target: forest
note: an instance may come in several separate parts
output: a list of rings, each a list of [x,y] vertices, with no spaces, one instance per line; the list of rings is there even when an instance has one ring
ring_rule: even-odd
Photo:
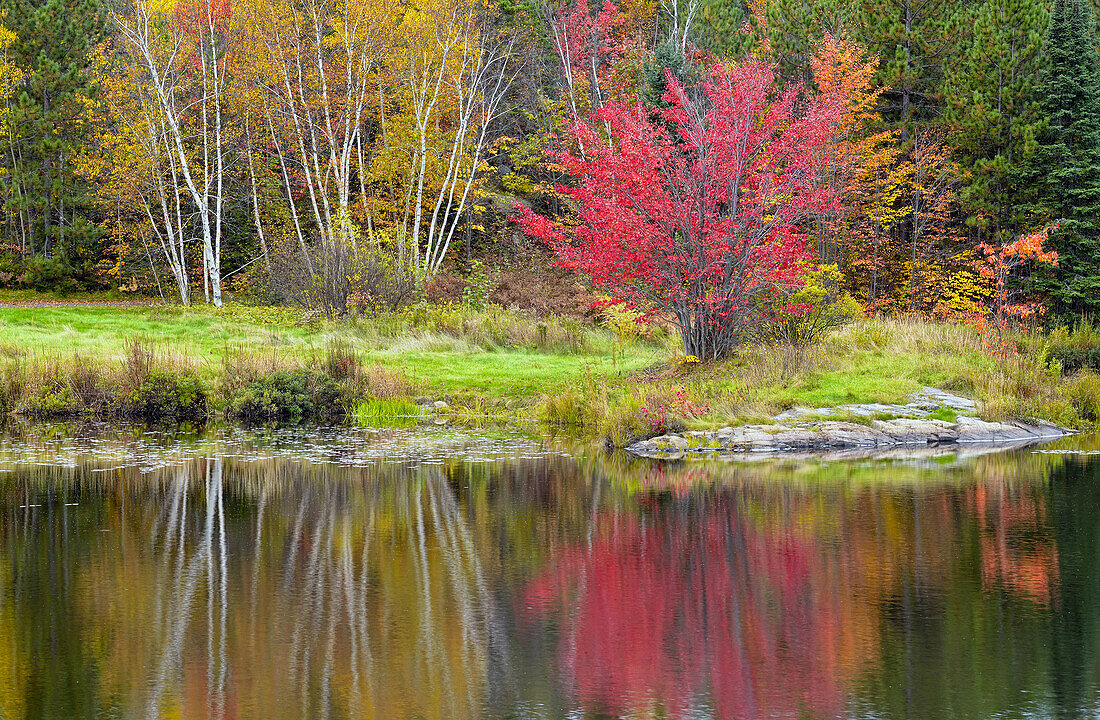
[[[547,266],[551,250],[613,296],[645,311],[674,303],[653,275],[677,251],[645,247],[630,233],[676,235],[672,231],[604,223],[605,211],[577,192],[608,183],[590,172],[617,156],[635,181],[685,155],[670,110],[711,114],[727,101],[731,126],[704,117],[697,129],[730,140],[739,120],[752,120],[749,177],[736,191],[756,215],[744,218],[741,296],[750,283],[796,292],[814,266],[868,311],[918,312],[951,319],[998,313],[1069,315],[1094,312],[1100,300],[1100,119],[1095,8],[1085,0],[634,0],[595,6],[584,0],[433,0],[416,4],[305,0],[125,0],[8,0],[4,4],[0,85],[5,146],[0,154],[0,284],[40,290],[106,290],[221,305],[224,294],[344,313],[351,305],[398,307],[450,274],[464,277],[492,264]],[[561,251],[587,244],[537,221],[540,216],[563,228],[601,226],[607,241],[581,258]],[[649,152],[629,156],[630,139],[665,132]],[[699,218],[729,216],[730,199],[714,196]],[[765,191],[753,184],[765,166],[785,169]],[[718,230],[700,229],[695,245],[721,246]],[[799,122],[800,157],[782,154]],[[698,171],[719,177],[735,171],[719,162]],[[681,186],[660,201],[670,216]],[[610,190],[603,203],[629,204]],[[715,91],[723,83],[735,91],[723,100]]]

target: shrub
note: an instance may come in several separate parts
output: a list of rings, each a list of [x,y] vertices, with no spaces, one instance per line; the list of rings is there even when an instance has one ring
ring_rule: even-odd
[[[25,265],[22,250],[18,245],[0,243],[0,287],[12,287],[19,278],[23,277],[25,270]]]
[[[1078,414],[1083,419],[1095,423],[1100,420],[1100,375],[1087,371],[1076,376],[1069,385],[1068,392],[1071,401]]]
[[[611,297],[605,297],[598,304],[598,321],[601,326],[614,332],[621,342],[627,339],[635,339],[654,340],[663,330],[659,325],[652,322],[650,318],[621,302],[615,302]]]
[[[412,384],[408,379],[403,369],[392,369],[379,365],[373,365],[365,368],[361,376],[361,382],[365,387],[366,393],[376,398],[384,399],[406,397],[412,393]]]
[[[399,239],[379,235],[372,241],[357,235],[331,245],[316,239],[310,241],[304,251],[294,237],[289,237],[272,247],[267,294],[304,308],[322,311],[329,315],[376,313],[385,310],[394,310],[412,300],[418,289],[417,269],[403,267],[388,247]]]
[[[591,424],[594,419],[594,414],[591,399],[581,392],[568,389],[545,398],[537,409],[537,417],[551,427],[573,426],[578,427]]]
[[[779,308],[771,321],[762,325],[760,334],[764,340],[795,348],[806,348],[820,341],[828,331],[848,324],[863,313],[859,305],[848,293],[841,292],[840,287],[842,276],[835,265],[828,265],[807,273],[803,286],[785,298],[787,308]]]
[[[227,411],[232,417],[249,422],[280,421],[299,421],[313,419],[330,419],[343,414],[339,389],[335,380],[325,374],[305,369],[291,370],[279,370],[271,374],[251,381],[230,399]]]
[[[488,304],[488,298],[497,285],[497,271],[491,271],[480,260],[476,260],[472,262],[463,293],[463,302],[472,309],[479,310],[485,310]]]
[[[158,369],[149,371],[137,387],[120,401],[120,413],[125,417],[150,421],[201,421],[208,416],[208,398],[206,390],[196,375],[189,371],[178,373]]]
[[[1054,328],[1044,339],[1047,345],[1048,358],[1059,362],[1064,373],[1071,374],[1083,369],[1100,371],[1100,328],[1088,318],[1083,318],[1071,329],[1064,327]]]
[[[27,261],[23,278],[23,284],[36,290],[43,291],[53,290],[64,291],[71,291],[77,289],[78,284],[73,277],[73,271],[62,257],[56,256],[48,258],[40,255],[33,257]]]

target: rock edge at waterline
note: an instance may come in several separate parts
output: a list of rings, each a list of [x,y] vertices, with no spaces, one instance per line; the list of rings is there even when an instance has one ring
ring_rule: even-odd
[[[849,450],[872,451],[953,444],[1010,445],[1027,445],[1072,435],[1076,431],[1045,423],[1003,422],[987,422],[973,416],[960,414],[954,422],[927,417],[939,407],[965,412],[974,408],[971,400],[930,388],[914,394],[911,404],[894,406],[844,406],[840,408],[800,409],[776,417],[774,423],[727,427],[712,431],[692,431],[676,434],[667,434],[631,444],[627,450],[634,454],[647,457],[676,458],[692,453],[830,453]],[[916,416],[869,420],[867,424],[837,420],[798,420],[809,415],[828,417],[840,413],[866,416],[884,411]]]

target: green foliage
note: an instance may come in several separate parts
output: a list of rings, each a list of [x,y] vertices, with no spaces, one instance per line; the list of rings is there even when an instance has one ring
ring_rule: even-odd
[[[255,379],[229,398],[226,413],[230,416],[247,422],[298,421],[331,419],[341,415],[340,396],[336,381],[326,374],[306,369],[278,370],[268,375]]]
[[[826,265],[806,274],[804,285],[783,301],[791,308],[787,311],[780,311],[774,319],[762,328],[763,339],[796,348],[806,348],[820,341],[828,331],[846,325],[863,314],[859,304],[847,293],[841,290],[842,277],[836,265]]]
[[[1086,317],[1081,319],[1070,329],[1064,326],[1054,328],[1043,340],[1046,346],[1048,355],[1051,360],[1058,362],[1062,371],[1068,375],[1085,368],[1100,372],[1100,327],[1093,323],[1091,319]]]
[[[938,420],[950,423],[956,423],[958,419],[958,412],[949,407],[939,407],[929,415],[929,419]]]
[[[1094,423],[1100,421],[1100,375],[1087,371],[1079,374],[1073,378],[1069,387],[1069,394],[1074,407],[1081,418]]]
[[[120,411],[125,417],[155,422],[168,421],[200,421],[206,418],[208,413],[208,396],[203,384],[193,372],[176,373],[163,370],[152,370],[134,391],[120,399]]]
[[[91,135],[88,117],[97,91],[90,67],[94,47],[105,38],[107,27],[104,11],[98,0],[4,0],[1,4],[4,25],[17,36],[9,52],[11,62],[25,73],[10,106],[13,146],[4,156],[5,173],[1,186],[6,216],[22,221],[17,224],[31,254],[66,257],[72,270],[82,274],[99,260],[103,249],[96,245],[103,233],[84,217],[90,205],[87,186],[78,173],[79,157],[86,152]]]
[[[32,417],[91,417],[103,419],[122,418],[155,422],[204,421],[208,415],[208,394],[203,382],[193,369],[160,358],[147,346],[134,341],[122,363],[111,363],[95,357],[75,355],[70,357],[51,355],[31,360],[29,369],[20,364],[9,364],[4,371],[4,407]]]
[[[75,290],[78,286],[73,276],[73,270],[62,256],[47,257],[42,255],[37,255],[30,258],[27,263],[23,280],[23,284],[38,291],[63,291]]]
[[[1049,62],[1043,85],[1043,109],[1049,121],[1041,137],[1032,168],[1032,174],[1044,193],[1043,203],[1059,228],[1051,234],[1051,244],[1059,256],[1059,269],[1038,285],[1053,299],[1058,311],[1079,313],[1100,310],[1100,175],[1100,58],[1098,54],[1094,12],[1088,0],[1055,0],[1045,52]]]
[[[666,40],[655,48],[652,59],[644,67],[640,79],[640,97],[647,107],[655,109],[664,109],[669,106],[663,99],[667,86],[669,74],[687,88],[697,84],[699,72],[693,64],[689,63],[673,40]]]
[[[1038,81],[1043,69],[1042,49],[1049,22],[1048,2],[1044,0],[993,0],[959,6],[950,30],[957,43],[951,62],[945,65],[945,75],[940,95],[944,104],[943,117],[957,151],[964,181],[960,193],[967,224],[979,231],[981,238],[995,245],[1008,242],[1042,224],[1036,213],[1035,183],[1024,182],[1021,173],[1033,157],[1045,122]]]
[[[855,4],[842,0],[772,0],[764,4],[765,25],[760,31],[766,38],[772,53],[779,63],[779,72],[785,81],[802,83],[811,88],[813,77],[811,63],[817,47],[827,31],[835,37],[843,36],[846,27],[853,27]]]
[[[956,0],[866,0],[849,5],[853,16],[849,22],[868,51],[880,58],[876,86],[884,89],[881,106],[883,118],[892,127],[900,130],[902,141],[912,139],[914,123],[927,121],[936,115],[939,85],[945,61],[949,61],[951,48],[949,26],[954,16],[954,9],[970,5]]]
[[[757,42],[756,34],[759,30],[755,17],[750,13],[746,0],[704,0],[695,21],[694,34],[699,46],[714,53],[719,56],[737,58],[744,56]]]
[[[463,291],[463,303],[474,310],[485,311],[489,297],[498,284],[497,272],[490,270],[481,260],[473,260],[466,279],[466,285]]]

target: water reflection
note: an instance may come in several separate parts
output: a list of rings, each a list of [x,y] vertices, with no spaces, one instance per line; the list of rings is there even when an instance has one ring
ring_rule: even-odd
[[[120,465],[117,448],[72,455],[66,466],[4,466],[0,472],[0,718],[601,718],[605,717],[744,718],[1091,716],[1097,705],[1100,610],[1100,466],[1072,456],[1024,452],[956,461],[659,465],[578,453],[473,453],[479,460],[331,463],[273,453],[204,453]]]

